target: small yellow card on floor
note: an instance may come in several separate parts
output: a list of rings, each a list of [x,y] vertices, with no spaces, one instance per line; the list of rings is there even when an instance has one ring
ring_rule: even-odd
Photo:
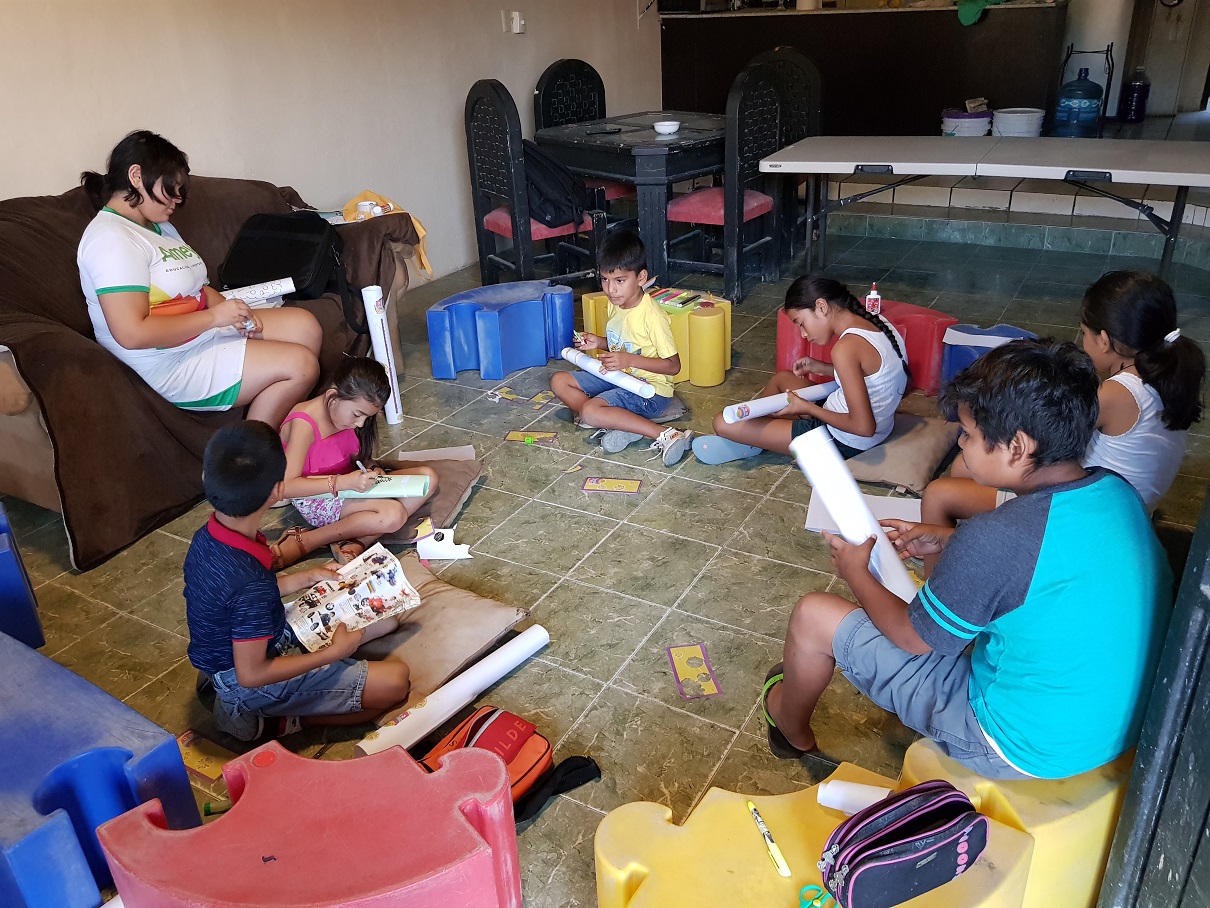
[[[538,410],[555,398],[553,391],[546,390],[534,395],[530,400],[533,409]]]
[[[534,432],[513,430],[507,433],[504,440],[528,444],[545,445],[553,445],[554,441],[557,437],[557,433],[551,432]]]
[[[178,736],[177,740],[184,764],[188,770],[210,781],[216,781],[221,778],[223,765],[229,761],[235,759],[237,755],[190,729]]]
[[[674,646],[668,648],[667,652],[680,694],[686,700],[719,695],[721,691],[713,673],[704,644],[698,644]]]
[[[639,492],[642,480],[598,477],[587,477],[581,489],[587,492],[607,492],[633,494]]]

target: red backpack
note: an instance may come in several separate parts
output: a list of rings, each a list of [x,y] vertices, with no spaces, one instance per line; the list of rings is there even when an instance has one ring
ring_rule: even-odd
[[[440,757],[459,749],[475,746],[495,753],[505,762],[510,782],[516,820],[520,822],[532,819],[551,797],[600,777],[600,769],[589,757],[568,757],[555,766],[551,742],[538,732],[533,724],[513,713],[490,706],[482,706],[460,723],[419,762],[429,772],[438,771]]]

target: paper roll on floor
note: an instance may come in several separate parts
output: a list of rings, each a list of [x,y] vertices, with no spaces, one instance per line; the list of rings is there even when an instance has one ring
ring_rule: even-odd
[[[644,398],[651,398],[655,393],[654,388],[651,384],[628,373],[614,370],[605,371],[597,359],[571,347],[567,347],[562,350],[561,354],[562,358],[584,370],[592,373],[603,379]]]
[[[725,359],[726,331],[724,313],[720,308],[711,306],[695,309],[688,318],[689,347],[689,380],[693,386],[708,387],[720,384],[725,380]]]
[[[870,561],[870,570],[883,586],[908,603],[915,597],[917,588],[883,529],[874,518],[864,500],[855,480],[840,454],[827,427],[821,426],[793,439],[788,448],[812,486],[812,494],[822,496],[825,505],[840,529],[841,534],[850,544],[861,545],[873,534],[877,539]]]
[[[392,390],[384,408],[384,414],[388,424],[395,425],[402,422],[402,408],[395,362],[390,333],[386,318],[386,306],[381,286],[371,285],[362,289],[362,296],[371,340],[373,356],[384,367]]]
[[[394,723],[374,731],[354,747],[358,755],[368,755],[396,745],[409,749],[485,690],[549,643],[549,633],[540,625],[534,625],[486,656],[422,700],[419,704],[399,716]]]
[[[726,407],[722,412],[725,423],[732,424],[748,419],[772,415],[785,407],[788,402],[787,393],[781,393]],[[814,385],[794,391],[797,396],[807,401],[819,401],[826,398],[840,386],[835,382]]]

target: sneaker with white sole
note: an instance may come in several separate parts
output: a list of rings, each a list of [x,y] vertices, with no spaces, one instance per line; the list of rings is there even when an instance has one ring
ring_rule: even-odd
[[[693,432],[689,430],[679,430],[671,427],[664,430],[658,438],[652,442],[650,447],[661,454],[663,464],[667,467],[671,467],[680,461],[689,449],[693,436]]]
[[[606,453],[617,454],[633,443],[642,439],[642,435],[621,430],[609,430],[602,438],[601,446]]]
[[[609,430],[603,429],[597,429],[586,439],[586,443],[593,446],[601,446],[602,443],[605,436]]]

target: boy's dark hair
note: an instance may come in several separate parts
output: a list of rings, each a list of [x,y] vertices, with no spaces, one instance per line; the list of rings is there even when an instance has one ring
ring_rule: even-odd
[[[647,270],[646,248],[637,233],[629,230],[620,230],[607,236],[598,249],[597,258],[597,268],[601,273],[622,270],[636,273]]]
[[[154,200],[162,204],[166,201],[155,195],[154,184],[163,177],[162,189],[169,198],[178,198],[178,208],[186,202],[189,166],[186,154],[163,137],[147,130],[136,130],[124,137],[110,153],[105,174],[88,171],[81,174],[80,181],[89,197],[98,209],[106,205],[115,193],[124,192],[123,199],[132,206],[138,206],[143,200],[143,194],[130,183],[129,168],[136,163],[141,167],[143,187]]]
[[[1009,442],[1020,430],[1035,441],[1034,468],[1083,458],[1099,413],[1098,399],[1099,379],[1091,358],[1074,344],[1046,339],[1012,341],[988,352],[958,374],[942,392],[939,403],[946,415],[954,419],[960,406],[966,406],[990,449]]]
[[[253,514],[267,502],[276,484],[285,478],[286,458],[280,437],[268,424],[255,420],[246,420],[220,429],[210,439],[204,454],[203,485],[207,501],[221,514],[238,518]]]
[[[883,316],[870,313],[865,307],[849,290],[845,284],[819,273],[799,276],[787,290],[784,307],[787,313],[802,309],[815,310],[817,299],[824,299],[832,306],[847,310],[870,322],[872,326],[885,335],[898,355],[910,382],[911,373],[903,351],[888,321]]]
[[[391,385],[385,368],[376,360],[366,357],[346,357],[337,369],[332,381],[332,387],[339,399],[350,401],[362,399],[375,404],[382,409],[391,395]],[[356,431],[359,441],[358,459],[363,461],[372,457],[377,435],[377,418],[367,418],[363,425]]]
[[[1200,419],[1202,411],[1201,388],[1206,368],[1204,355],[1197,342],[1178,335],[1172,342],[1166,339],[1178,327],[1176,302],[1170,286],[1156,275],[1140,271],[1115,271],[1104,274],[1084,294],[1081,318],[1083,324],[1094,333],[1105,332],[1118,355],[1132,357],[1140,379],[1158,392],[1163,406],[1162,421],[1169,430],[1184,430]]]

